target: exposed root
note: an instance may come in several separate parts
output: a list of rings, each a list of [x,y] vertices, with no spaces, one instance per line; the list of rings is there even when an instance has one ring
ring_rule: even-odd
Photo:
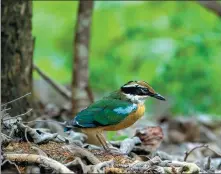
[[[88,160],[89,161],[93,164],[97,164],[101,162],[95,155],[85,149],[84,149],[73,144],[69,145],[65,145],[64,148],[68,149],[70,152],[79,157],[82,158],[86,157]]]
[[[134,137],[132,138],[128,138],[122,141],[121,145],[120,146],[120,151],[124,154],[129,154],[133,149],[135,145],[141,143],[140,139],[138,137]]]
[[[81,159],[77,157],[76,159],[71,162],[70,162],[66,164],[64,164],[68,167],[79,165],[81,166],[83,173],[103,173],[105,172],[105,168],[109,168],[113,167],[114,163],[114,161],[113,160],[97,163],[99,164],[93,165],[88,165],[88,166],[83,163]]]
[[[35,144],[36,143],[38,144],[41,143],[55,140],[58,135],[59,134],[55,133],[54,134],[41,131],[37,129],[30,128],[30,127],[23,124],[19,122],[17,124],[19,129],[20,128],[24,133],[26,129],[28,135],[29,134],[32,138]]]
[[[61,173],[75,173],[67,168],[67,167],[60,163],[50,158],[44,156],[33,154],[6,154],[8,153],[4,154],[6,159],[11,161],[20,162],[27,162],[36,163],[50,168],[55,170],[56,172]]]
[[[1,133],[1,140],[2,144],[6,144],[12,141],[12,138],[11,137],[6,135],[6,134]]]

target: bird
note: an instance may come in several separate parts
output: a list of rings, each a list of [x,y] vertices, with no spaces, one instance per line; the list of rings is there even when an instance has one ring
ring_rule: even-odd
[[[74,119],[70,120],[68,124],[72,126],[70,127],[80,128],[83,133],[84,133],[94,141],[96,138],[96,143],[91,144],[101,144],[105,150],[109,151],[110,149],[106,140],[103,133],[105,131],[116,131],[130,127],[132,125],[143,116],[145,111],[145,107],[144,103],[147,98],[151,97],[155,98],[159,100],[165,100],[165,98],[158,93],[146,82],[141,80],[139,81],[130,81],[122,86],[117,90],[113,92],[101,99],[93,103],[75,115]]]

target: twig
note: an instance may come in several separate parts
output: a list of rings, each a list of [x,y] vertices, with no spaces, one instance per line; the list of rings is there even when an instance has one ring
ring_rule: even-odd
[[[215,153],[216,155],[221,157],[221,154],[210,148],[208,144],[208,147],[205,147]]]
[[[185,153],[184,161],[186,161],[189,155],[195,150],[201,148],[206,148],[210,150],[216,154],[217,155],[221,157],[221,154],[220,154],[214,150],[209,147],[209,145],[203,144],[204,145],[197,146],[191,149],[190,151],[186,152]]]
[[[25,124],[29,124],[35,122],[51,122],[59,124],[63,126],[66,126],[67,124],[67,122],[66,121],[62,122],[57,121],[53,120],[31,120],[33,121],[25,122],[23,123]]]
[[[32,93],[28,93],[20,97],[6,103],[1,105],[1,107],[2,107],[9,104],[21,99],[22,98],[23,98],[31,94]]]
[[[67,89],[59,84],[58,84],[43,72],[41,71],[37,65],[33,65],[34,68],[39,75],[46,81],[58,92],[66,99],[69,100],[71,100],[71,92]]]
[[[188,157],[194,150],[208,146],[209,145],[202,144],[204,145],[197,146],[186,152],[185,153],[184,161],[186,161]]]
[[[0,111],[2,112],[7,111],[11,109],[12,108],[4,108],[4,109]]]
[[[32,109],[29,109],[27,112],[19,115],[8,118],[2,120],[4,121],[8,121],[7,120],[13,119],[24,116],[25,115],[32,111]]]
[[[50,158],[44,156],[33,154],[7,154],[6,152],[5,157],[5,158],[12,161],[21,162],[30,162],[40,164],[48,167],[55,170],[60,173],[74,173],[74,172],[70,170],[64,165]]]

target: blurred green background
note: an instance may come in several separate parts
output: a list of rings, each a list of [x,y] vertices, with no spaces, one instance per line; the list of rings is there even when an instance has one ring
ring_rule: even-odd
[[[90,72],[90,82],[93,91],[97,94],[103,95],[118,88],[123,84],[130,80],[144,80],[151,84],[159,93],[167,97],[170,104],[170,111],[174,114],[184,114],[205,113],[217,115],[221,115],[221,22],[220,18],[195,2],[178,2],[174,1],[166,2],[161,1],[157,2],[152,1],[146,2],[112,2],[96,1],[93,16],[90,46],[90,58],[89,62]],[[37,65],[53,79],[63,84],[70,84],[72,72],[73,42],[77,11],[78,2],[74,1],[33,1],[33,34],[36,38],[34,60]],[[154,112],[153,100],[147,102],[147,106],[150,112]],[[35,74],[35,79],[40,78]]]

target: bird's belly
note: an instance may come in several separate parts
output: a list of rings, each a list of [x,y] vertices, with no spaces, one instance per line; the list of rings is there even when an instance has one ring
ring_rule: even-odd
[[[143,105],[139,105],[137,110],[126,117],[124,120],[119,123],[115,125],[111,125],[103,127],[103,130],[106,131],[115,131],[119,130],[124,129],[131,126],[132,125],[139,119],[142,117],[145,111],[145,106]]]

